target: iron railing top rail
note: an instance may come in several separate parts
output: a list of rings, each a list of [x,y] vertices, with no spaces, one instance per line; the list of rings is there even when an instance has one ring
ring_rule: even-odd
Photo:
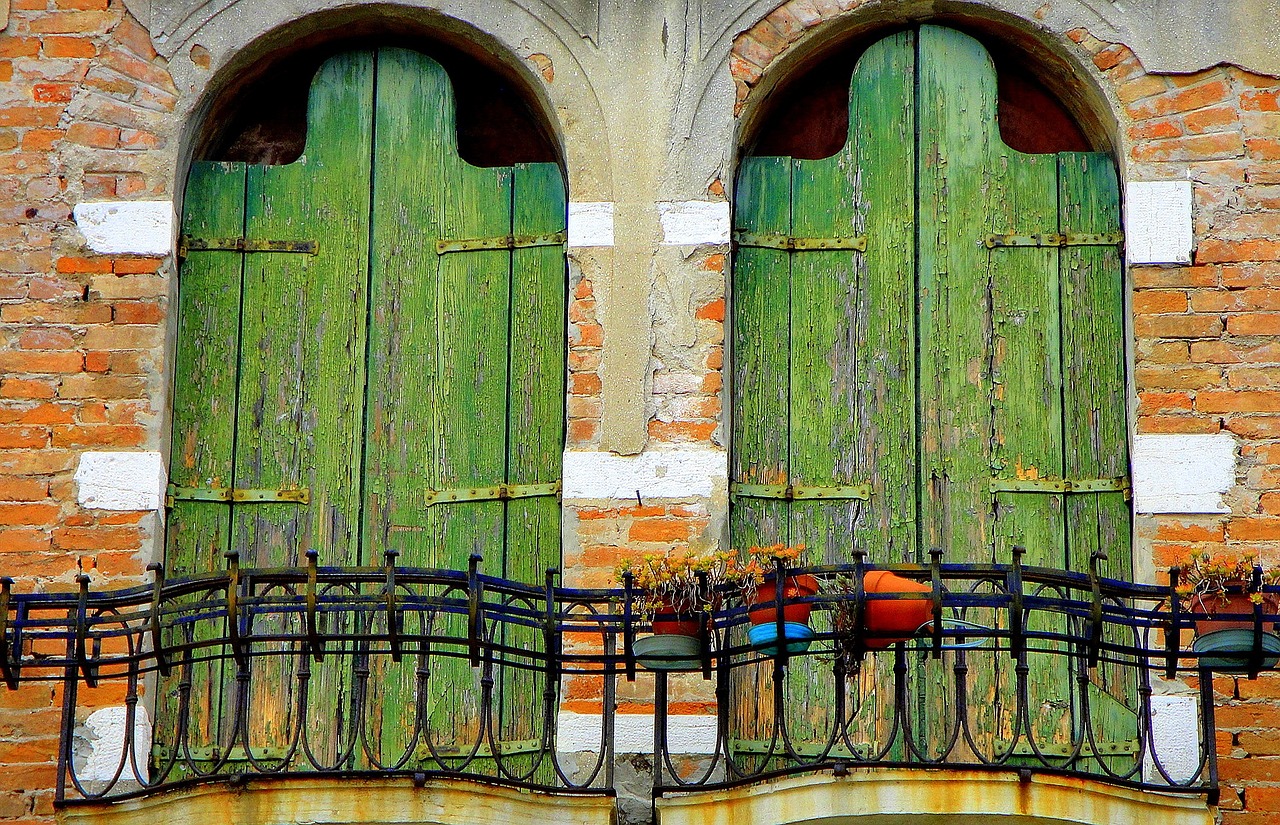
[[[468,616],[474,626],[478,611],[486,621],[551,630],[557,634],[637,634],[647,629],[633,603],[641,597],[638,590],[533,585],[467,571],[394,565],[345,567],[317,566],[250,568],[170,578],[158,570],[155,584],[93,591],[89,576],[81,576],[79,591],[40,593],[13,592],[11,579],[0,579],[0,666],[11,689],[20,681],[59,679],[58,669],[108,666],[150,661],[143,670],[154,669],[157,649],[162,656],[169,653],[162,641],[163,633],[188,622],[228,617],[230,612],[304,617],[312,642],[387,641],[386,635],[314,629],[318,618],[349,612],[385,612],[389,605],[399,612]],[[935,585],[938,607],[953,611],[993,609],[1052,612],[1134,630],[1133,643],[1100,642],[1102,649],[1115,654],[1157,656],[1178,660],[1177,670],[1194,671],[1196,652],[1168,641],[1210,615],[1192,610],[1171,586],[1139,584],[1080,572],[1013,564],[878,564],[823,565],[786,570],[786,574],[810,573],[826,580],[881,570]],[[629,653],[579,650],[560,657],[563,672],[635,673]],[[799,599],[821,609],[858,599],[864,601],[935,599],[932,594],[827,592]],[[747,623],[747,608],[726,589],[726,597],[710,616],[712,629]],[[1259,627],[1280,623],[1280,614],[1268,612],[1269,599],[1248,615],[1216,615],[1219,620],[1252,618]],[[95,653],[87,644],[109,647],[109,640],[137,637],[140,622],[151,626],[143,644]],[[964,637],[1008,638],[1023,621],[1006,627],[964,631]],[[294,638],[247,627],[241,641],[279,641]],[[1018,632],[1030,641],[1056,638],[1053,633],[1024,628]],[[546,664],[541,651],[521,650],[521,655]],[[1258,591],[1280,597],[1280,585],[1263,585]],[[711,652],[713,657],[743,652],[727,646]],[[982,583],[1000,584],[1000,590],[976,589]],[[206,639],[202,645],[222,644],[230,639]],[[400,641],[413,644],[412,633]],[[1157,631],[1167,637],[1157,644]]]

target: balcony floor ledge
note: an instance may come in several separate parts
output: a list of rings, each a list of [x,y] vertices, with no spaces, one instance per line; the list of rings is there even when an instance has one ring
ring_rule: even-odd
[[[932,770],[858,767],[839,779],[829,773],[795,776],[727,790],[668,794],[657,801],[658,825],[795,825],[815,823],[830,825],[953,825],[993,821],[1002,825],[1150,825],[1214,825],[1214,811],[1202,796],[1144,792],[1079,778],[1039,775],[1024,783],[1013,773],[960,770]]]
[[[210,825],[277,825],[281,823],[307,823],[311,825],[503,825],[519,822],[534,822],[555,825],[613,825],[615,802],[611,796],[543,793],[464,780],[431,779],[418,789],[409,778],[382,778],[329,778],[253,779],[242,788],[220,783],[181,788],[116,802],[82,803],[59,808],[56,817],[58,825]]]

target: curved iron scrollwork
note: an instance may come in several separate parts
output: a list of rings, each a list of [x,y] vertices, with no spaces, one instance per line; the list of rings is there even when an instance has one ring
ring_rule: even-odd
[[[87,578],[71,593],[19,594],[0,579],[0,665],[10,690],[38,680],[63,683],[64,705],[57,797],[62,802],[134,796],[193,782],[293,775],[460,777],[556,792],[612,793],[616,683],[645,671],[635,657],[635,635],[649,631],[633,606],[636,588],[584,590],[558,587],[553,569],[538,586],[484,576],[477,557],[462,571],[402,567],[391,554],[379,567],[324,567],[312,555],[298,568],[250,569],[231,553],[224,573],[174,578],[155,565],[155,584],[107,592],[92,592]],[[1170,740],[1153,720],[1174,675],[1197,674],[1197,662],[1184,637],[1197,616],[1167,588],[1101,578],[1095,560],[1087,573],[1010,565],[943,564],[937,555],[926,565],[878,567],[867,562],[784,571],[847,584],[798,598],[811,603],[813,639],[804,650],[773,643],[778,656],[748,640],[749,612],[731,591],[701,627],[691,675],[678,679],[654,671],[654,786],[657,793],[737,785],[786,774],[882,765],[1035,771],[1090,777],[1123,786],[1216,795],[1212,680],[1199,678],[1199,690],[1177,698],[1199,707],[1199,727]],[[928,619],[911,639],[886,645],[863,623],[878,600],[923,599]],[[715,710],[715,737],[694,749],[678,733],[687,703],[675,704],[699,677],[708,683],[701,705]],[[564,738],[558,721],[587,698],[598,719],[598,736]],[[862,576],[879,568],[922,583],[918,594],[866,592]],[[1257,634],[1278,619],[1257,609],[1253,618]],[[1262,666],[1257,645],[1247,669]]]

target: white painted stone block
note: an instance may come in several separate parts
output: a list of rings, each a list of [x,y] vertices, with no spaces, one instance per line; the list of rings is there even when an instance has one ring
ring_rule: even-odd
[[[1132,462],[1135,509],[1140,513],[1227,513],[1231,510],[1222,503],[1222,496],[1236,484],[1236,440],[1226,433],[1209,435],[1139,435],[1135,437]]]
[[[166,481],[166,473],[160,452],[147,451],[143,452],[86,452],[81,455],[79,465],[74,478],[78,485],[78,502],[86,508],[122,511],[155,510],[160,508]]]
[[[707,497],[727,491],[727,454],[724,450],[701,449],[677,449],[645,452],[634,456],[622,456],[602,451],[565,451],[563,458],[563,498],[568,499],[634,499],[638,490],[641,498],[674,498]]]
[[[92,250],[100,254],[130,254],[162,256],[172,253],[173,243],[174,209],[171,201],[118,201],[82,203],[72,209],[76,223]]]
[[[568,207],[568,247],[612,247],[614,243],[614,226],[615,204],[608,202],[569,202]]]
[[[697,201],[680,202],[659,202],[657,206],[663,233],[663,245],[722,245],[730,243],[730,206],[727,202]]]
[[[76,775],[81,781],[110,783],[115,780],[119,770],[119,781],[147,781],[149,777],[148,764],[152,742],[152,726],[145,709],[140,703],[135,710],[133,738],[130,742],[126,734],[128,720],[126,708],[118,706],[99,709],[88,716],[82,727],[76,731],[77,747]]]
[[[1150,182],[1130,182],[1126,188],[1125,216],[1124,225],[1126,250],[1129,262],[1136,264],[1159,263],[1190,263],[1194,243],[1192,206],[1193,202],[1191,181],[1154,181]]]
[[[717,746],[717,719],[715,715],[697,714],[673,714],[668,716],[668,751],[673,754],[715,754]],[[585,714],[561,710],[558,716],[557,727],[557,749],[562,752],[597,751],[601,748],[602,717],[598,714]],[[613,715],[616,753],[654,753],[654,716],[649,713]]]
[[[1143,777],[1145,782],[1162,784],[1166,781],[1157,766],[1156,760],[1173,783],[1186,782],[1194,775],[1200,762],[1199,705],[1197,697],[1189,695],[1152,695],[1151,700],[1151,740],[1144,758]]]

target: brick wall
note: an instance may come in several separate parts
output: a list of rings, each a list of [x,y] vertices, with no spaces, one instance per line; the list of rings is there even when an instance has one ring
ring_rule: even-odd
[[[68,589],[83,571],[98,588],[138,582],[154,548],[157,519],[150,511],[111,512],[80,507],[72,474],[86,450],[160,450],[164,443],[166,311],[172,263],[168,259],[94,256],[73,224],[72,206],[83,201],[170,198],[174,171],[177,91],[142,27],[114,0],[13,0],[10,24],[0,36],[0,574],[16,577],[18,591]],[[1133,180],[1193,180],[1196,254],[1190,266],[1133,266],[1131,275],[1138,433],[1232,434],[1241,444],[1237,485],[1227,496],[1230,514],[1139,518],[1139,549],[1161,567],[1192,546],[1257,548],[1280,564],[1280,199],[1280,81],[1226,65],[1189,75],[1150,75],[1130,49],[1075,30],[1067,43],[1089,65],[1117,106],[1125,174]],[[655,315],[646,410],[652,447],[721,448],[726,259],[723,247],[708,246],[681,263],[678,274],[690,282],[687,306],[637,308]],[[720,536],[723,502],[699,497],[638,502],[617,500],[573,505],[566,514],[574,536],[564,556],[571,584],[602,586],[627,553],[714,545]],[[1274,820],[1280,808],[1280,677],[1217,681],[1224,825],[1249,825]],[[60,697],[54,687],[32,686],[15,693],[0,688],[0,820],[50,819]],[[592,450],[600,445],[603,338],[596,285],[576,268],[570,299],[568,442],[571,449]],[[746,111],[761,80],[779,57],[838,17],[857,13],[857,0],[790,0],[738,37],[726,69],[736,81],[738,113]],[[697,685],[686,696],[691,711],[706,711]],[[723,199],[724,187],[716,180],[708,196]],[[630,698],[643,705],[643,687]]]
[[[91,575],[96,588],[139,582],[144,563],[140,555],[157,526],[154,513],[89,511],[78,506],[72,477],[81,451],[159,448],[167,264],[151,258],[88,255],[73,227],[71,208],[82,200],[166,196],[170,179],[154,150],[164,148],[176,92],[141,26],[108,0],[13,0],[9,26],[0,37],[0,573],[16,578],[16,591],[68,589],[81,572]],[[0,819],[50,820],[61,704],[60,689],[38,683],[14,692],[0,689]],[[102,704],[120,704],[120,696],[102,696]]]

